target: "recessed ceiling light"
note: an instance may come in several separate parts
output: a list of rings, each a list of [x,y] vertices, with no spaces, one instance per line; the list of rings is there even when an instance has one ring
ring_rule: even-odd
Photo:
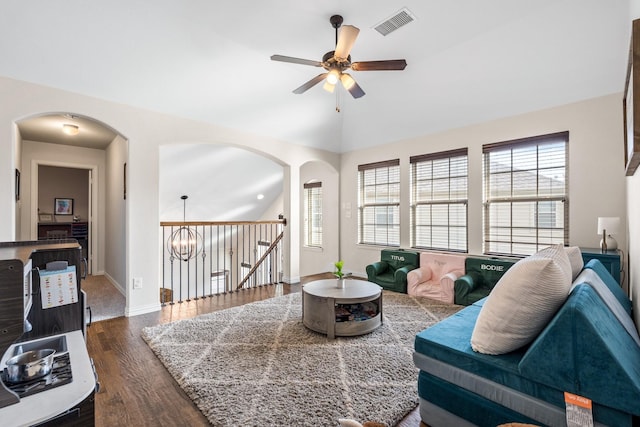
[[[79,132],[79,128],[77,125],[69,124],[63,124],[62,129],[63,127],[63,132],[68,135],[77,135]]]
[[[262,200],[264,197],[264,195],[262,194],[258,194],[257,197],[258,200]]]

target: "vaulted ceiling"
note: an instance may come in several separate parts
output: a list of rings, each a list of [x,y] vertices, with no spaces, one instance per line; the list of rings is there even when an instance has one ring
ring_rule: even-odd
[[[231,2],[204,0],[127,0],[91,1],[8,0],[0,8],[0,75],[152,110],[282,139],[287,142],[343,152],[623,91],[629,41],[629,0],[349,0],[302,1],[298,0],[238,0]],[[405,71],[355,71],[351,73],[367,94],[355,100],[341,87],[332,95],[318,85],[298,96],[291,91],[318,74],[321,69],[303,65],[271,61],[270,55],[279,54],[317,61],[334,48],[335,36],[328,17],[340,13],[345,22],[361,29],[351,53],[353,61],[407,59]],[[415,20],[384,37],[373,28],[406,6]]]

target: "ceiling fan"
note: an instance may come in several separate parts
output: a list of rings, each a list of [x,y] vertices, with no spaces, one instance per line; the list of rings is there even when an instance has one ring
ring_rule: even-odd
[[[346,25],[342,26],[343,17],[339,15],[333,15],[329,20],[336,33],[336,46],[334,51],[327,52],[320,61],[316,61],[280,55],[272,55],[271,60],[325,68],[326,72],[322,73],[295,89],[292,93],[299,94],[303,93],[325,79],[324,89],[330,92],[334,91],[336,83],[340,81],[345,89],[355,98],[361,98],[365,93],[355,81],[351,75],[344,71],[350,69],[356,71],[403,70],[407,65],[405,59],[397,60],[365,61],[352,63],[350,53],[360,30],[356,26]],[[342,25],[339,35],[338,30]]]

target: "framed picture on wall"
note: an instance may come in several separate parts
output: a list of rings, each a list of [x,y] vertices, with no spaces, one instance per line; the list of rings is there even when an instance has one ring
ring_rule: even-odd
[[[53,222],[54,220],[54,218],[52,214],[48,213],[40,213],[39,216],[39,222]]]
[[[55,198],[54,211],[54,215],[73,215],[73,198]]]
[[[640,163],[640,59],[640,20],[634,20],[632,24],[632,32],[630,52],[623,100],[625,167],[627,176],[633,176]]]
[[[15,169],[15,200],[18,201],[20,200],[20,171],[17,169]]]

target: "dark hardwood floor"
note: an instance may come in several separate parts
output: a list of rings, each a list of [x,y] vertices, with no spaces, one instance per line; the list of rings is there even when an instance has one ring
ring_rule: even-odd
[[[167,305],[161,311],[133,317],[121,317],[93,323],[87,330],[87,344],[89,353],[94,362],[101,386],[100,392],[96,394],[95,414],[97,427],[118,426],[209,426],[207,420],[177,384],[140,336],[143,327],[170,322],[277,296],[300,291],[301,286],[284,284],[267,286],[173,305]],[[414,410],[398,425],[402,427],[426,426],[421,424],[418,411]],[[304,279],[304,283],[325,276],[312,276]]]

